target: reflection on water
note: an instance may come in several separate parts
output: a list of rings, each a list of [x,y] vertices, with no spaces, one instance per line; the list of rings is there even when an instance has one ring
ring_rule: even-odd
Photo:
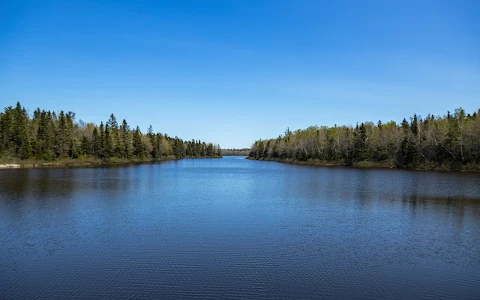
[[[300,166],[227,157],[223,159],[189,159],[165,163],[89,169],[32,169],[0,170],[0,298],[92,298],[218,298],[278,299],[337,298],[393,299],[416,298],[476,298],[480,291],[480,175],[470,173],[416,172],[393,170],[365,170]]]

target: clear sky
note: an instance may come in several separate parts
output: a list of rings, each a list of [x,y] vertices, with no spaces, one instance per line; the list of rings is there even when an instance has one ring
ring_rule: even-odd
[[[364,121],[399,121],[416,113],[423,116],[432,113],[442,115],[461,106],[470,112],[480,108],[480,1],[387,1],[226,1],[40,1],[0,0],[0,107],[6,107],[19,101],[32,112],[36,107],[53,110],[75,111],[78,119],[99,124],[113,112],[120,121],[124,118],[132,125],[139,125],[144,133],[151,123],[155,130],[185,139],[195,138],[218,143],[225,148],[249,147],[255,139],[276,137],[288,127],[293,130],[314,125],[353,124]]]

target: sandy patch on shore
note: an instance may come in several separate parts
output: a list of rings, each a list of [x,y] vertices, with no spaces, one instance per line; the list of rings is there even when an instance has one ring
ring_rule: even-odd
[[[11,168],[20,168],[21,165],[19,164],[0,164],[0,169]]]

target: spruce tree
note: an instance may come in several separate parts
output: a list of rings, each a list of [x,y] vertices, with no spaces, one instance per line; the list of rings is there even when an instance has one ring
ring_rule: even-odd
[[[64,112],[62,110],[59,115],[57,133],[56,140],[57,138],[57,154],[59,158],[63,158],[67,156],[68,154],[69,146],[68,148],[67,137],[67,124]]]
[[[411,167],[415,166],[418,160],[417,156],[417,152],[413,138],[413,132],[409,123],[404,118],[401,125],[403,133],[403,140],[400,146],[400,149],[397,156],[397,165],[401,167]]]
[[[87,155],[92,153],[91,144],[87,138],[86,136],[83,136],[81,140],[80,150],[80,154],[83,155]],[[96,133],[96,128],[94,130]]]
[[[150,155],[153,160],[156,160],[157,158],[157,150],[155,146],[156,144],[156,140],[152,125],[150,125],[147,131],[147,136],[149,141],[152,148]]]
[[[357,125],[354,132],[354,151],[353,156],[354,162],[356,162],[361,161],[365,159],[366,149],[365,150],[366,141],[367,137],[366,130],[364,123],[362,123],[359,127],[357,123]]]
[[[103,122],[101,122],[99,129],[100,134],[99,137],[100,145],[98,150],[98,154],[101,159],[102,157],[102,159],[106,157],[105,148],[106,150],[106,142],[104,126]]]
[[[137,126],[136,130],[134,132],[133,139],[134,153],[137,158],[143,159],[145,155],[145,152],[143,144],[141,138],[141,132],[139,127]]]
[[[91,152],[95,157],[99,158],[100,151],[101,145],[100,137],[99,136],[97,127],[95,126],[93,129],[92,135]]]
[[[23,141],[21,149],[21,159],[28,159],[32,157],[32,149],[31,145],[30,140],[25,130]]]
[[[109,125],[108,122],[105,126],[105,143],[104,154],[106,159],[108,159],[112,156],[113,148],[113,143]]]
[[[0,117],[0,140],[1,138],[0,144],[0,148],[1,154],[5,155],[7,151],[8,153],[10,141],[14,140],[13,139],[13,125],[14,123],[13,118],[12,107],[7,107],[9,108],[6,108],[4,113]]]

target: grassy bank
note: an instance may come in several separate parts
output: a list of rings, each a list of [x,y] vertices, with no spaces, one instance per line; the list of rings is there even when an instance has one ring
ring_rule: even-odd
[[[65,159],[50,161],[32,159],[24,160],[16,158],[0,158],[0,169],[15,168],[37,168],[48,167],[65,168],[90,167],[126,164],[136,164],[158,162],[183,159],[172,156],[164,157],[155,160],[149,159],[125,159],[113,158],[106,160],[99,159],[94,157],[89,156],[75,159]],[[215,157],[205,157],[208,158],[222,158],[222,156],[217,156]],[[203,157],[182,157],[185,158],[205,158]]]
[[[262,158],[258,159],[253,157],[247,157],[247,159],[254,160],[266,161],[270,161],[293,164],[302,165],[327,166],[336,166],[358,168],[384,168],[395,169],[418,170],[452,171],[480,172],[480,165],[476,164],[470,164],[457,166],[426,164],[417,165],[413,167],[407,168],[398,168],[394,161],[386,160],[381,162],[367,161],[363,161],[355,163],[352,165],[348,165],[341,161],[327,161],[316,159],[310,159],[303,161],[298,160],[289,158]]]

